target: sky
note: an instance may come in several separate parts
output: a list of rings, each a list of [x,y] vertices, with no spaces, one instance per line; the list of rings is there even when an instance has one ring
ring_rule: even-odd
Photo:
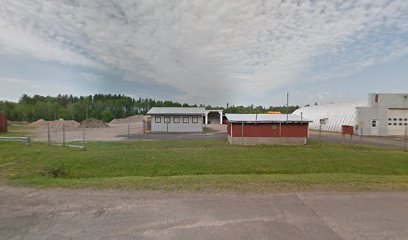
[[[60,94],[86,95],[98,93],[123,94],[134,97],[146,97],[165,100],[216,105],[257,105],[274,106],[286,104],[286,93],[290,92],[290,103],[300,105],[363,100],[372,92],[408,92],[408,1],[404,0],[341,0],[313,1],[263,0],[133,0],[52,0],[0,0],[0,99],[16,101],[23,94],[55,95]]]

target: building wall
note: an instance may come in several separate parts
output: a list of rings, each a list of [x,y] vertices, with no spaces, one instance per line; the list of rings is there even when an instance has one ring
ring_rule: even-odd
[[[154,132],[181,132],[179,133],[186,132],[202,132],[203,130],[203,116],[188,116],[184,115],[184,116],[152,115],[151,118],[151,131]],[[198,122],[197,123],[193,123],[192,119],[196,117]],[[165,123],[165,117],[169,117],[169,123]],[[183,121],[184,117],[188,119],[188,123],[184,123]],[[160,123],[156,123],[156,118],[160,118]],[[176,119],[179,118],[179,122],[175,122]]]
[[[230,144],[245,145],[252,145],[265,144],[269,145],[282,144],[306,144],[307,142],[307,138],[295,137],[284,137],[280,138],[272,137],[234,137],[228,136],[228,140]]]
[[[404,94],[368,94],[368,100],[369,101],[343,104],[334,104],[318,106],[304,107],[297,110],[293,113],[298,115],[303,114],[303,117],[313,121],[310,125],[310,129],[318,130],[320,126],[319,119],[328,118],[328,123],[322,126],[322,131],[330,131],[341,132],[341,125],[349,125],[354,127],[354,133],[358,135],[384,136],[395,135],[404,135],[405,131],[405,124],[408,124],[408,93]],[[375,126],[373,126],[373,121],[375,121]]]
[[[356,107],[356,133],[358,134],[375,136],[404,135],[406,126],[408,125],[408,94],[369,94],[368,100],[368,107]]]
[[[300,115],[302,114],[304,118],[313,121],[309,126],[312,130],[319,130],[320,126],[320,119],[328,118],[327,123],[321,126],[323,131],[337,132],[341,132],[342,125],[356,126],[356,107],[361,106],[367,106],[367,101],[348,103],[332,104],[324,105],[304,107],[296,110],[293,114]]]
[[[272,123],[268,123],[260,124],[262,123],[254,124],[246,124],[242,125],[241,123],[228,123],[227,130],[228,136],[237,137],[270,137],[277,138],[281,137],[296,138],[308,138],[308,123],[298,124],[286,124]]]
[[[7,132],[7,118],[5,114],[0,114],[0,132]]]

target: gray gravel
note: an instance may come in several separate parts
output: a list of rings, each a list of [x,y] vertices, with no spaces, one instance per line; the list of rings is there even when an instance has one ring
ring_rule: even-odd
[[[153,192],[134,192],[110,190],[95,190],[35,189],[0,186],[0,239],[179,239],[292,239],[371,239],[408,239],[408,193],[313,193],[260,194],[240,193],[175,193]]]
[[[363,137],[357,136],[353,136],[350,142],[350,137],[346,135],[345,142],[341,133],[322,132],[321,139],[322,142],[327,142],[342,143],[343,141],[348,144],[350,143],[355,144],[359,144],[376,146],[387,147],[394,147],[403,149],[404,145],[404,136],[361,136]],[[310,131],[310,138],[317,141],[319,137],[318,131]]]

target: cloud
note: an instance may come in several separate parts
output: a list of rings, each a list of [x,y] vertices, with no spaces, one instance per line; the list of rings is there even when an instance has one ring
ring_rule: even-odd
[[[258,0],[212,1],[162,0],[130,1],[126,0],[116,1],[77,1],[73,0],[55,1],[21,1],[8,1],[0,7],[0,53],[23,55],[35,58],[119,73],[125,80],[139,84],[165,85],[175,87],[174,99],[201,102],[215,102],[226,99],[234,101],[245,99],[249,101],[267,95],[271,90],[300,83],[323,81],[339,75],[352,73],[368,66],[391,60],[407,54],[408,14],[408,2],[403,0],[387,1],[383,0],[339,1],[270,1]]]

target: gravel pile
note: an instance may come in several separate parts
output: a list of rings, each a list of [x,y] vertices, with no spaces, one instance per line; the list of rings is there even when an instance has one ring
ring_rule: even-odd
[[[144,115],[136,115],[125,118],[115,119],[114,119],[109,123],[110,125],[113,124],[122,124],[127,123],[144,122],[142,121],[147,120],[148,116]]]
[[[85,120],[80,123],[81,126],[85,126],[85,128],[102,128],[109,127],[109,125],[102,121],[94,118],[90,118]]]
[[[48,124],[52,127],[62,127],[63,125],[66,127],[79,127],[80,125],[81,124],[76,121],[72,120],[62,120],[46,121],[42,119],[40,119],[36,121],[28,124],[28,125],[33,126],[48,126]]]

